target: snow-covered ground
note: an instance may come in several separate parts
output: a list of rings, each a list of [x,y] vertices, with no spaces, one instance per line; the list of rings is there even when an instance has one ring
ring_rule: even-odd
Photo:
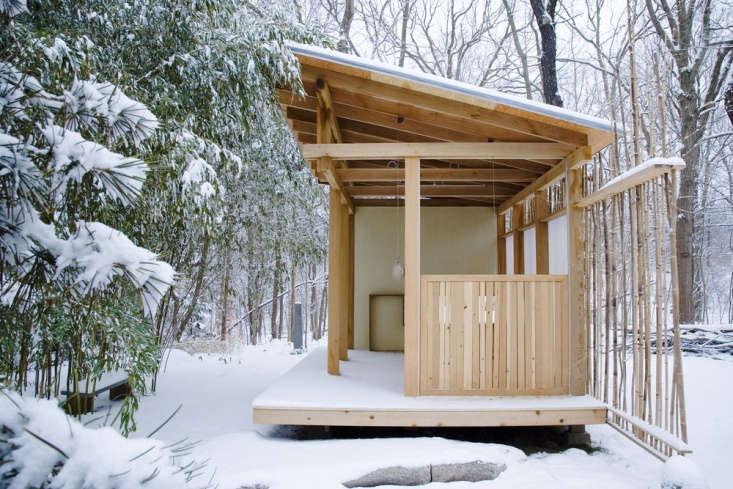
[[[160,376],[157,394],[145,398],[137,415],[138,434],[143,436],[153,430],[182,403],[180,412],[155,435],[171,443],[185,437],[202,440],[193,453],[197,460],[210,459],[210,464],[221,489],[236,488],[246,484],[263,483],[273,488],[342,488],[341,482],[362,475],[374,468],[395,465],[423,465],[431,463],[464,462],[481,459],[508,464],[507,470],[495,481],[476,483],[433,483],[426,487],[473,488],[659,488],[664,465],[607,426],[589,427],[593,445],[599,449],[590,454],[576,448],[557,453],[538,453],[528,456],[516,448],[486,443],[474,443],[437,438],[393,438],[298,440],[271,429],[252,424],[250,402],[270,383],[305,356],[292,354],[286,344],[276,342],[269,345],[244,347],[235,353],[190,355],[180,350],[172,350],[165,371]],[[728,413],[733,401],[733,358],[712,359],[687,356],[685,360],[686,386],[690,443],[694,450],[693,459],[702,470],[711,489],[722,489],[730,486],[727,471],[730,460],[728,442],[733,441],[733,422]]]

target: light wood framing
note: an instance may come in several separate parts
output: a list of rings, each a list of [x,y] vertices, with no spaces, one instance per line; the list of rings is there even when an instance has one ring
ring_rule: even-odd
[[[445,159],[519,159],[561,159],[568,155],[568,146],[556,143],[523,143],[505,142],[467,143],[437,142],[431,143],[406,142],[402,143],[362,143],[340,144],[303,144],[301,150],[304,158],[308,160],[328,157],[338,160],[371,160],[400,159],[409,157],[418,158]]]
[[[598,202],[605,200],[611,196],[624,192],[639,185],[676,170],[680,171],[685,168],[685,163],[681,160],[672,164],[667,161],[661,160],[659,162],[647,165],[642,168],[636,168],[620,176],[584,198],[579,199],[574,205],[582,208],[589,207]]]
[[[549,227],[546,219],[549,215],[549,206],[546,191],[539,191],[535,193],[534,201],[535,209],[534,223],[535,233],[535,274],[549,274]]]
[[[418,396],[419,374],[419,334],[420,312],[420,252],[421,248],[420,239],[420,160],[415,158],[406,158],[405,163],[405,196],[404,227],[404,252],[405,266],[404,289],[405,324],[404,365],[404,387],[406,396]]]
[[[292,408],[253,408],[253,421],[258,424],[308,425],[331,426],[381,426],[404,427],[480,427],[525,426],[575,425],[602,424],[606,421],[607,410],[602,405],[594,408],[552,408],[538,409],[532,408],[516,409],[468,410],[451,410],[365,409],[361,408],[351,409],[334,409],[322,408],[314,409]]]
[[[587,393],[588,367],[587,362],[589,353],[588,348],[588,340],[584,323],[585,313],[585,307],[584,303],[586,279],[581,258],[584,254],[585,238],[583,223],[583,211],[577,208],[575,204],[582,196],[582,170],[578,169],[573,170],[568,169],[566,178],[567,186],[567,207],[568,257],[569,301],[568,306],[569,318],[570,358],[569,379],[570,393],[574,395],[581,395]]]
[[[568,394],[567,298],[567,277],[563,275],[423,275],[422,280],[422,299],[420,389],[422,395],[545,395]]]
[[[522,220],[524,213],[524,203],[515,205],[512,213],[513,259],[513,274],[524,274],[524,235],[521,229],[522,225]]]
[[[421,172],[421,181],[438,182],[529,182],[534,181],[534,172],[511,169],[450,168],[423,168]],[[372,182],[404,182],[404,170],[400,169],[384,168],[369,169],[361,168],[351,168],[349,169],[336,169],[336,176],[340,182],[357,182],[361,183]]]
[[[328,302],[328,361],[327,365],[328,373],[334,375],[339,375],[340,346],[341,336],[341,320],[343,316],[341,310],[341,297],[344,284],[341,281],[342,275],[341,270],[343,249],[341,241],[343,235],[342,228],[344,224],[342,206],[339,191],[331,186],[330,195],[329,246],[328,261],[329,265],[328,286],[329,293]]]

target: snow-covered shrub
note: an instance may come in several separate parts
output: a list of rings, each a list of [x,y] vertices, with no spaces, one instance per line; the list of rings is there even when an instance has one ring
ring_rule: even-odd
[[[93,488],[98,489],[169,489],[185,487],[210,487],[212,480],[205,478],[206,463],[197,463],[186,454],[190,447],[180,444],[166,446],[163,442],[149,438],[127,439],[110,427],[90,429],[64,414],[53,401],[24,398],[16,394],[3,391],[0,397],[0,487],[12,489],[38,488],[71,489]]]
[[[144,104],[127,96],[120,86],[89,76],[86,64],[93,46],[87,38],[38,37],[26,24],[0,16],[4,60],[0,58],[0,347],[0,383],[13,384],[21,391],[28,385],[28,371],[41,372],[34,383],[35,394],[56,397],[62,388],[74,392],[92,387],[105,371],[115,369],[128,371],[134,391],[122,409],[123,428],[133,428],[132,412],[144,387],[142,377],[155,371],[155,341],[148,322],[155,317],[158,304],[174,282],[174,269],[152,251],[135,245],[124,232],[104,223],[122,211],[133,208],[139,200],[150,166],[136,155],[149,151],[146,144],[160,123]],[[3,4],[4,13],[23,13],[27,5],[11,7]],[[59,383],[62,367],[68,373],[65,387]]]

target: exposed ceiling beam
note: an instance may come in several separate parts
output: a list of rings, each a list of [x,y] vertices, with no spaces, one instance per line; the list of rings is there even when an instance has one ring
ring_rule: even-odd
[[[420,200],[421,207],[495,207],[496,201],[486,199],[462,198],[424,198]],[[354,205],[358,207],[403,207],[404,203],[403,199],[358,198],[354,198]]]
[[[508,169],[468,169],[440,168],[438,169],[421,169],[420,173],[421,181],[464,182],[531,182],[536,178],[533,173],[520,170]],[[362,169],[351,168],[350,169],[336,170],[337,177],[343,182],[404,182],[404,170],[399,168]]]
[[[504,190],[498,190],[494,187],[490,185],[470,185],[450,186],[442,185],[438,186],[434,185],[422,185],[420,191],[420,195],[426,197],[477,197],[475,198],[488,197],[495,198],[498,200],[509,197],[513,194]],[[404,186],[358,186],[348,187],[348,193],[353,197],[363,197],[367,196],[378,197],[392,197],[404,195]]]
[[[402,159],[406,157],[433,159],[515,159],[519,160],[528,159],[557,159],[565,157],[568,153],[567,146],[556,143],[514,143],[495,142],[491,143],[370,143],[348,144],[304,144],[301,149],[305,160],[327,157],[339,160],[370,159]]]

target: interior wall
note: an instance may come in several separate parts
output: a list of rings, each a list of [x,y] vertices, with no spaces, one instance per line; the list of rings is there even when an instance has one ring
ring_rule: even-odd
[[[496,217],[494,209],[489,207],[421,207],[421,274],[496,274]],[[392,269],[396,259],[403,263],[404,211],[402,207],[356,207],[354,231],[355,242],[354,296],[354,345],[356,349],[369,349],[369,294],[403,294],[403,281],[393,279]]]

